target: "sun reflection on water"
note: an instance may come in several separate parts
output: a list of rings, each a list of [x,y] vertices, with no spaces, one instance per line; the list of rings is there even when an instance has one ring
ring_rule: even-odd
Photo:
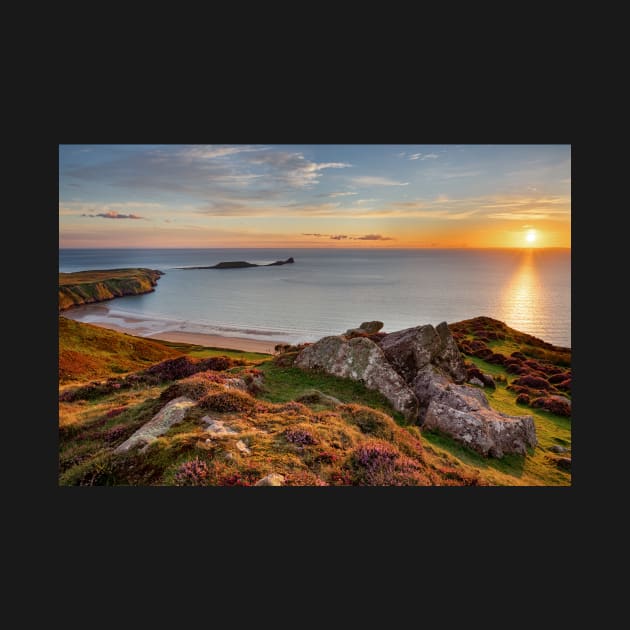
[[[535,263],[535,256],[532,249],[523,251],[523,258],[520,265],[509,283],[505,288],[501,296],[501,304],[504,321],[513,327],[523,331],[536,330],[540,317],[540,309],[542,305],[538,304],[540,285]]]

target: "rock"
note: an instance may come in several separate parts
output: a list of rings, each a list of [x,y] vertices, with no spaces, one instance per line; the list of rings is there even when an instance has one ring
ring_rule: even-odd
[[[355,338],[348,341],[340,336],[329,336],[303,349],[295,359],[294,366],[304,369],[322,370],[331,374],[362,382],[370,389],[379,391],[386,397],[395,409],[404,415],[406,419],[415,421],[418,414],[418,400],[406,383],[388,361],[382,349],[368,338]]]
[[[238,432],[227,426],[225,424],[223,421],[211,418],[210,416],[206,415],[201,420],[208,425],[206,432],[211,434],[214,436],[220,436],[237,434]]]
[[[234,461],[235,459],[235,454],[230,451],[229,451],[225,453],[224,458],[227,461]]]
[[[257,482],[256,482],[255,486],[283,486],[285,480],[283,476],[276,473],[272,473],[262,478]]]
[[[469,383],[476,386],[484,388],[484,383],[479,379],[477,377],[473,377],[473,378],[469,380]]]
[[[552,446],[547,449],[552,452],[561,454],[562,453],[567,453],[568,449],[565,447],[557,445]]]
[[[153,418],[134,433],[124,442],[115,449],[115,453],[125,452],[137,446],[142,446],[141,453],[145,450],[147,446],[169,430],[172,426],[182,421],[190,407],[195,405],[195,402],[185,397],[180,397],[174,399],[164,406]]]
[[[571,470],[571,465],[572,461],[571,458],[565,457],[560,457],[555,459],[555,462],[557,466],[565,470]]]
[[[435,328],[431,325],[427,325],[406,329],[388,334],[379,344],[385,355],[395,369],[408,383],[412,382],[418,372],[431,363],[437,366],[459,383],[464,382],[466,375],[463,358],[446,323],[442,322]]]
[[[313,389],[305,392],[294,400],[305,404],[322,405],[330,407],[335,407],[341,404],[341,401],[336,398],[323,393],[318,390]]]
[[[380,321],[376,321],[363,322],[358,328],[352,329],[348,329],[344,335],[348,340],[357,336],[362,336],[375,334],[379,332],[382,328],[384,324]]]
[[[496,389],[496,384],[493,377],[490,374],[486,373],[482,373],[482,375],[481,379],[483,382],[484,386],[492,389]]]
[[[238,450],[245,455],[251,455],[251,451],[247,446],[242,440],[238,440],[235,445]]]
[[[534,422],[532,416],[509,416],[496,411],[491,408],[483,391],[469,386],[450,383],[448,379],[432,366],[428,366],[415,377],[412,387],[417,396],[421,406],[420,411],[424,429],[436,429],[485,456],[502,457],[509,452],[526,455],[528,446],[535,447],[537,442]]]

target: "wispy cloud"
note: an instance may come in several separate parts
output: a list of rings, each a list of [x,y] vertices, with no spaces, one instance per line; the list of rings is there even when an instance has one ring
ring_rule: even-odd
[[[353,240],[379,241],[383,241],[396,240],[391,237],[384,236],[379,234],[368,234],[360,237],[357,237]]]
[[[198,146],[186,147],[179,152],[179,155],[190,158],[210,159],[224,157],[249,152],[266,150],[266,147],[260,147],[244,145],[228,146],[209,145],[207,146]]]
[[[378,234],[368,234],[361,236],[355,236],[340,234],[332,234],[310,233],[304,233],[301,235],[319,238],[325,238],[333,240],[378,241],[386,241],[395,240],[394,238]]]
[[[409,160],[429,160],[438,159],[440,155],[433,153],[429,153],[425,154],[421,153],[413,153],[415,154],[410,154],[408,157]]]
[[[85,213],[80,216],[94,218],[119,219],[145,219],[145,217],[133,214],[121,214],[115,211],[109,211],[109,212],[93,214],[87,214]]]
[[[403,182],[397,181],[387,177],[375,176],[360,176],[354,177],[351,181],[357,185],[370,186],[407,186],[410,182]]]
[[[327,196],[332,198],[356,195],[359,193],[355,192],[352,192],[348,191],[346,192],[333,192],[322,196]]]

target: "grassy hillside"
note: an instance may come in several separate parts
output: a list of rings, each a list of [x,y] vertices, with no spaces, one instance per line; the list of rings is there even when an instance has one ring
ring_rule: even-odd
[[[158,279],[162,272],[143,268],[136,269],[124,269],[85,271],[70,273],[59,273],[58,303],[60,312],[75,305],[98,302],[126,295],[135,295],[153,291]]]
[[[182,355],[181,351],[156,341],[149,340],[78,322],[59,316],[59,380],[60,384],[97,378],[103,378],[144,368],[156,362]]]
[[[269,473],[283,474],[286,485],[569,485],[570,473],[557,465],[557,456],[548,450],[553,444],[571,449],[570,419],[516,403],[517,392],[507,389],[518,376],[500,365],[466,354],[469,364],[497,377],[497,389],[485,391],[493,407],[514,415],[533,414],[540,444],[525,457],[511,455],[500,460],[483,458],[444,435],[422,431],[405,423],[380,394],[366,389],[360,383],[324,374],[305,372],[267,355],[150,341],[60,318],[60,347],[83,353],[93,362],[89,368],[102,370],[97,378],[85,367],[80,387],[64,387],[60,403],[60,485],[252,485]],[[484,318],[452,325],[459,344],[485,338],[498,349],[517,351],[528,350],[559,354],[553,358],[570,363],[570,351],[524,339]],[[196,401],[180,424],[174,425],[143,452],[115,453],[115,449],[158,413],[171,400],[185,394]],[[146,368],[168,356],[151,359],[142,344],[158,345],[151,350],[184,358]],[[222,423],[235,433],[208,435],[205,416]],[[338,407],[316,396],[302,403],[296,400],[315,389],[344,403]],[[127,367],[137,360],[133,373],[125,377],[115,374],[122,356]],[[239,378],[247,391],[235,391],[230,383]],[[497,340],[483,336],[491,329],[499,331]],[[91,380],[108,376],[109,380]]]

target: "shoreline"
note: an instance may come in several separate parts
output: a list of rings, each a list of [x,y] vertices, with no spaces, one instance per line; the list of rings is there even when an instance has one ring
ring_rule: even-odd
[[[278,343],[289,343],[281,339],[269,341],[215,334],[174,330],[154,331],[147,325],[148,321],[140,317],[115,315],[116,323],[109,318],[110,309],[106,305],[100,304],[81,305],[81,317],[72,317],[74,309],[69,309],[60,313],[59,316],[85,323],[143,338],[166,341],[177,343],[185,343],[199,346],[268,354],[274,354],[274,348]]]

